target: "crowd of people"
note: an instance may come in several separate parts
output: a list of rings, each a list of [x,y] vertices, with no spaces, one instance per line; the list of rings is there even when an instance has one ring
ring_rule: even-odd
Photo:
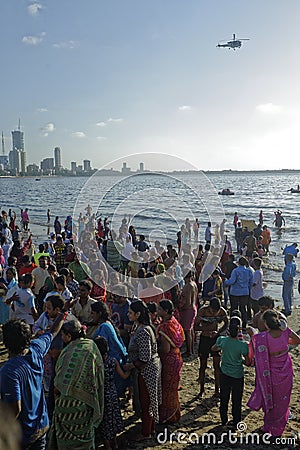
[[[53,232],[47,242],[41,242],[36,249],[28,230],[29,216],[26,208],[27,226],[23,225],[23,240],[14,227],[17,219],[10,213],[2,212],[0,219],[1,246],[0,319],[4,342],[10,357],[0,370],[0,394],[3,405],[12,411],[22,427],[22,449],[87,449],[93,449],[101,441],[106,449],[116,448],[117,435],[124,430],[122,407],[128,401],[132,403],[132,414],[141,420],[141,433],[134,439],[143,441],[153,438],[156,424],[170,424],[179,422],[181,414],[178,392],[183,362],[194,357],[196,345],[200,361],[199,376],[199,399],[205,395],[205,375],[209,356],[213,358],[215,396],[220,399],[220,418],[223,426],[228,426],[228,403],[232,395],[232,426],[235,430],[241,420],[244,379],[244,365],[255,365],[256,385],[248,404],[252,410],[264,410],[264,431],[275,437],[281,436],[288,420],[293,377],[292,363],[288,350],[290,344],[299,345],[300,337],[287,326],[287,317],[292,313],[292,293],[295,274],[295,258],[298,252],[296,243],[284,248],[283,294],[284,312],[275,310],[273,299],[265,294],[263,286],[263,256],[268,253],[271,238],[261,210],[257,227],[250,231],[243,227],[236,212],[233,221],[236,244],[236,253],[227,235],[226,218],[212,230],[212,223],[208,222],[204,234],[203,244],[199,243],[200,224],[197,218],[193,224],[188,218],[177,233],[177,247],[171,243],[165,247],[157,240],[152,248],[144,235],[137,233],[129,217],[124,217],[118,230],[111,230],[108,218],[98,220],[89,205],[78,218],[76,234],[73,230],[72,218],[68,215],[63,228],[56,216]]]

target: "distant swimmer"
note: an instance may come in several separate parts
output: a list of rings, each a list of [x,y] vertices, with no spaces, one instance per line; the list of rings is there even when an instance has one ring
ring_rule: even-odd
[[[285,227],[285,220],[283,216],[282,215],[282,211],[281,211],[278,209],[275,213],[274,211],[275,218],[273,223],[274,223],[277,228],[281,228],[284,224]]]
[[[85,209],[86,213],[87,216],[91,216],[91,213],[92,209],[89,203],[88,205]]]

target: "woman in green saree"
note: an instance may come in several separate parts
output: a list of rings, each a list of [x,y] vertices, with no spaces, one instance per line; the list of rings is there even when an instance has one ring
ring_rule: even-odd
[[[94,429],[101,423],[103,412],[104,367],[101,355],[95,343],[91,340],[85,338],[85,328],[75,319],[64,323],[62,327],[62,336],[65,346],[57,361],[55,370],[56,374],[54,383],[55,387],[56,399],[51,432],[50,445],[51,449],[65,450],[69,449],[76,450],[91,450],[95,449],[94,436]]]

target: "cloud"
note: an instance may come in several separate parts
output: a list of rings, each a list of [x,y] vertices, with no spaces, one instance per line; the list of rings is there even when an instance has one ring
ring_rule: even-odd
[[[42,44],[43,39],[46,34],[47,33],[43,32],[38,35],[34,36],[25,36],[22,38],[22,42],[27,45],[31,45],[35,46],[40,44],[41,42]]]
[[[86,134],[84,132],[78,131],[76,132],[74,132],[70,135],[75,138],[81,139],[86,137]]]
[[[55,130],[55,126],[54,123],[50,123],[52,122],[48,123],[39,130],[42,132],[42,133],[44,137],[46,137]]]
[[[36,3],[29,4],[27,8],[28,12],[31,16],[35,16],[39,15],[39,14],[44,8],[42,4],[36,2]]]
[[[39,113],[48,112],[48,109],[46,108],[37,108],[36,111],[37,112]]]
[[[283,111],[283,107],[281,105],[277,105],[272,103],[267,103],[263,104],[260,104],[256,106],[256,110],[262,113],[267,114],[277,114]]]
[[[97,136],[97,140],[101,140],[99,141],[103,140],[107,140],[107,137],[103,136]]]
[[[178,111],[191,111],[192,109],[192,107],[188,105],[182,105],[178,107]]]
[[[106,127],[107,125],[105,122],[101,121],[102,122],[97,122],[96,125],[98,127]]]
[[[52,44],[54,48],[63,49],[72,49],[78,46],[79,45],[78,42],[71,40],[67,41],[64,41]]]
[[[118,123],[123,122],[124,119],[122,118],[110,118],[106,121],[109,123]]]

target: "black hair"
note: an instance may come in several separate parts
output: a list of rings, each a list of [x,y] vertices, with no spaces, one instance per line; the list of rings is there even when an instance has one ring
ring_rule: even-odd
[[[151,278],[153,278],[154,280],[155,274],[153,272],[149,271],[146,275],[145,279],[146,277],[146,279]]]
[[[16,355],[20,355],[23,351],[29,347],[31,339],[31,330],[30,326],[25,321],[19,320],[9,320],[4,324],[2,328],[3,338],[3,342],[8,351]]]
[[[76,319],[72,320],[71,320],[64,323],[61,329],[65,334],[69,334],[71,337],[71,341],[73,341],[79,338],[81,338],[85,337],[86,333],[85,332],[85,327]]]
[[[23,283],[27,285],[31,284],[34,280],[34,276],[30,273],[26,273],[28,274],[25,274],[21,276]]]
[[[138,301],[132,302],[130,305],[130,309],[135,313],[140,313],[140,315],[137,321],[144,325],[150,325],[150,320],[149,311],[146,304],[143,301],[139,300]]]
[[[107,340],[102,336],[98,336],[96,337],[95,337],[94,341],[98,348],[103,358],[108,354],[109,348]]]
[[[268,296],[262,296],[258,301],[258,305],[261,306],[265,306],[271,309],[275,308],[274,307],[274,301],[272,297]]]
[[[147,305],[147,307],[150,313],[152,313],[152,314],[157,312],[157,304],[154,302],[149,302]]]
[[[14,265],[13,264],[13,262],[17,262],[17,257],[13,256],[9,256],[7,260],[8,266]]]
[[[167,299],[164,299],[159,302],[159,306],[170,315],[172,316],[174,312],[174,306],[172,301]]]
[[[30,262],[30,257],[28,255],[24,255],[23,257],[22,255],[21,262],[24,263]]]
[[[101,317],[103,321],[111,321],[111,315],[109,307],[103,302],[101,301],[97,302],[95,302],[91,304],[91,309],[92,311],[97,313],[101,313]]]
[[[241,256],[238,261],[238,264],[242,266],[247,266],[248,261],[247,260],[245,257]]]
[[[62,284],[60,285],[66,286],[66,276],[64,275],[60,275],[55,278],[55,283]]]
[[[229,333],[232,338],[236,338],[238,334],[238,332],[241,326],[241,319],[237,317],[232,317],[230,320],[228,329]]]
[[[54,272],[58,270],[57,269],[56,265],[52,264],[49,264],[48,269],[47,267],[48,272],[52,272],[50,271]]]
[[[93,286],[91,282],[88,280],[83,280],[79,282],[79,286],[85,287],[88,291],[91,291]]]
[[[61,311],[63,307],[65,302],[62,296],[61,296],[57,294],[53,294],[55,295],[51,295],[46,298],[46,302],[48,302],[49,301],[52,305],[53,309],[58,308],[59,308]]]
[[[273,330],[277,330],[280,329],[281,324],[280,320],[276,311],[268,310],[263,314],[263,319],[266,323],[269,329]]]
[[[70,275],[70,270],[68,268],[64,267],[60,269],[59,272],[60,275],[64,275],[66,277]]]
[[[230,311],[230,318],[233,317],[237,317],[242,318],[241,312],[240,311],[236,309],[237,310],[234,310]]]
[[[221,303],[219,298],[215,297],[211,298],[210,301],[209,306],[215,311],[219,311],[221,307]]]

